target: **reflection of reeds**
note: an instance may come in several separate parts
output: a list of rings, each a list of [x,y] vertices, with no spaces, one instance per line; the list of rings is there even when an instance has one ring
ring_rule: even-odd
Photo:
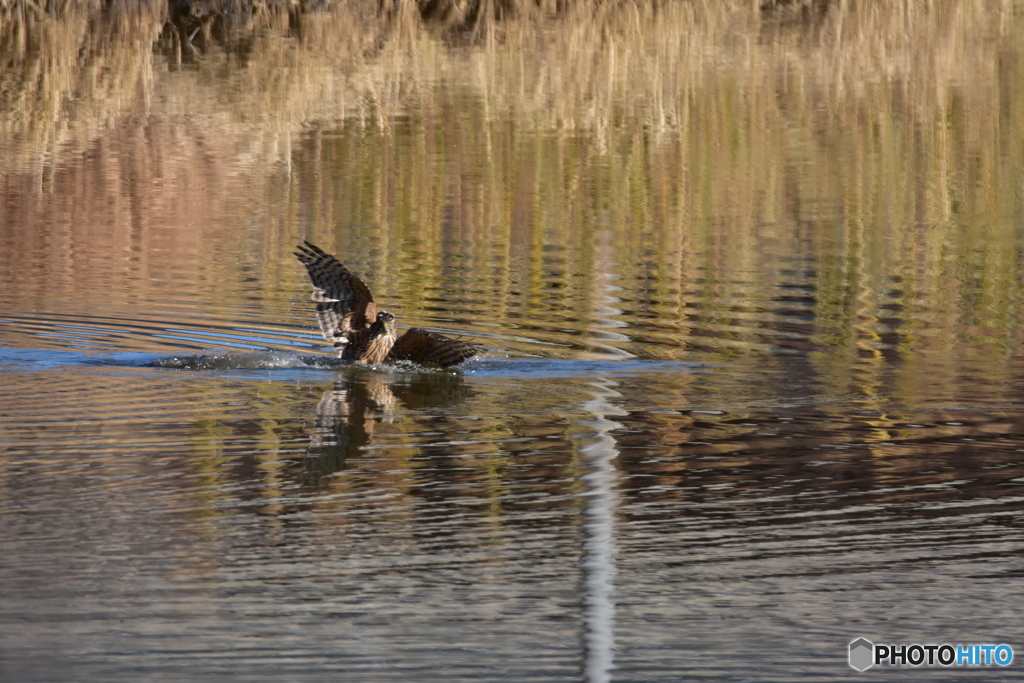
[[[53,15],[42,12],[35,3],[23,1],[0,8],[0,51],[6,66],[0,70],[0,146],[3,150],[3,171],[28,168],[38,172],[43,158],[57,159],[66,152],[79,153],[94,141],[98,132],[135,113],[152,92],[154,75],[152,46],[161,29],[164,15],[155,3],[121,3],[102,11],[102,3],[60,3]]]
[[[354,259],[378,263],[382,288],[414,314],[431,315],[418,293],[451,286],[441,274],[447,268],[469,269],[465,329],[485,320],[531,325],[526,337],[565,344],[567,329],[586,351],[602,296],[591,274],[612,268],[625,306],[648,317],[647,328],[630,330],[647,355],[679,355],[679,340],[706,334],[717,347],[766,348],[772,344],[746,324],[768,303],[744,299],[739,311],[725,310],[738,295],[734,280],[773,281],[780,259],[798,249],[815,269],[815,343],[869,357],[886,337],[885,307],[923,304],[891,299],[884,277],[901,272],[905,296],[934,291],[924,306],[955,319],[968,312],[981,344],[1010,333],[999,306],[1015,288],[1010,221],[976,221],[975,217],[1013,214],[1024,174],[1021,22],[1010,3],[953,0],[928,4],[905,0],[884,5],[834,2],[803,15],[800,2],[761,11],[744,2],[488,4],[489,12],[456,16],[457,4],[399,3],[343,4],[331,12],[298,14],[272,5],[231,34],[196,32],[192,54],[167,26],[171,16],[163,4],[71,4],[51,17],[18,0],[0,5],[0,47],[9,66],[0,71],[0,190],[8,202],[8,255],[33,239],[32,219],[54,232],[52,244],[132,244],[144,254],[158,237],[191,259],[228,235],[246,234],[251,263],[274,271],[259,281],[278,288],[284,276],[303,287],[288,253],[297,233],[324,238],[343,231]],[[985,302],[967,305],[954,284],[964,268],[978,273]],[[903,328],[905,349],[949,345],[938,333]],[[253,197],[272,207],[273,218],[254,214]],[[566,306],[580,314],[567,322]]]

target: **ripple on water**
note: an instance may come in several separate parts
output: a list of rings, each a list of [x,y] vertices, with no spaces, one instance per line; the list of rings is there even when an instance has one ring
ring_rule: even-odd
[[[97,678],[123,678],[142,668],[212,674],[215,669],[264,678],[327,672],[373,680],[395,676],[389,660],[427,680],[451,680],[453,666],[467,679],[576,677],[581,663],[580,642],[612,638],[615,667],[665,678],[683,669],[698,678],[733,677],[764,663],[763,647],[787,659],[764,678],[782,680],[796,661],[810,680],[828,676],[838,651],[855,635],[890,637],[890,623],[912,622],[937,633],[1001,633],[1012,641],[1021,548],[1024,469],[1019,412],[940,409],[903,413],[897,421],[854,404],[815,402],[743,410],[691,408],[702,386],[732,369],[659,362],[476,360],[458,372],[401,367],[249,368],[193,372],[63,358],[42,351],[9,353],[0,406],[0,512],[9,559],[3,566],[5,641],[21,662],[44,646],[51,655],[40,673],[82,670]],[[596,501],[595,452],[605,453],[603,500],[608,521],[586,507]],[[965,630],[964,611],[977,615]]]

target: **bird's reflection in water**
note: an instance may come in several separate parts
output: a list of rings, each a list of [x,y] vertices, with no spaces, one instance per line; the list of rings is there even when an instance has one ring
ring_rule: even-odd
[[[399,422],[434,422],[433,409],[459,404],[472,393],[465,384],[461,373],[436,370],[401,372],[390,372],[345,368],[339,375],[333,387],[325,391],[317,406],[307,453],[303,460],[302,475],[303,485],[319,487],[323,479],[337,472],[351,467],[350,460],[361,456],[361,451],[372,441],[375,434]],[[416,432],[403,427],[402,432]]]

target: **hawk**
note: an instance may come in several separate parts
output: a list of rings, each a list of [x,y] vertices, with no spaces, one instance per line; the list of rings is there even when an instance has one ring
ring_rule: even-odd
[[[312,298],[324,338],[333,345],[340,360],[366,364],[405,360],[448,367],[457,364],[478,353],[475,345],[418,327],[410,328],[400,338],[396,334],[393,315],[386,311],[377,311],[373,295],[365,284],[334,257],[306,240],[294,253],[307,270],[314,289]]]

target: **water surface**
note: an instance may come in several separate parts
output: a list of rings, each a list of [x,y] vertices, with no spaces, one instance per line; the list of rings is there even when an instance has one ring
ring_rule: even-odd
[[[560,27],[452,49],[429,31],[387,41],[379,51],[338,49],[350,36],[321,15],[275,24],[240,55],[235,44],[167,55],[163,24],[131,15],[93,44],[91,73],[37,45],[10,58],[27,73],[50,68],[51,84],[19,80],[22,99],[1,109],[8,151],[0,161],[0,666],[8,680],[668,680],[820,681],[856,675],[846,664],[848,642],[1009,644],[1023,657],[1024,327],[1021,320],[1024,187],[1021,14],[904,15],[915,49],[891,37],[883,66],[852,48],[879,28],[857,14],[841,27],[767,22],[678,21],[687,41],[644,14],[602,38]],[[290,252],[304,238],[340,255],[404,325],[473,337],[486,351],[453,371],[407,366],[351,367],[332,362],[314,325],[305,271]],[[1011,680],[1010,669],[905,670],[900,679]],[[55,82],[79,97],[49,119],[37,116]],[[566,54],[590,55],[594,79]]]

